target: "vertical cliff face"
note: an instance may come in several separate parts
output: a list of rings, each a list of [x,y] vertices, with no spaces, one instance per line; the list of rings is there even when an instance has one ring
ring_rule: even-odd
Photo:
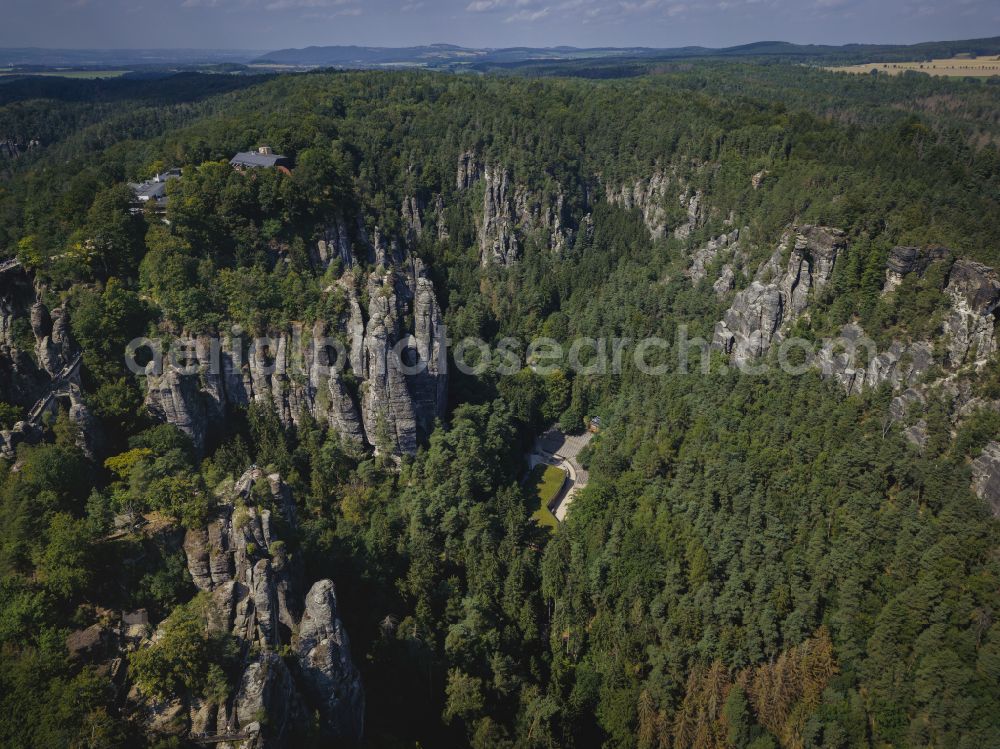
[[[302,667],[303,686],[319,713],[324,725],[330,727],[329,734],[359,741],[362,735],[365,699],[359,674],[352,661],[348,635],[340,619],[334,583],[329,580],[320,580],[313,585],[306,596],[304,612],[300,622],[295,650]]]
[[[570,244],[575,233],[568,219],[562,187],[553,183],[539,189],[533,189],[514,180],[509,169],[501,164],[482,164],[474,152],[465,152],[459,158],[456,182],[456,189],[463,192],[482,179],[483,185],[483,201],[477,221],[477,229],[481,264],[485,267],[490,265],[509,266],[519,259],[529,237],[552,252],[563,252]],[[444,207],[442,197],[438,195],[435,205],[438,241],[444,241],[449,237],[443,218]],[[404,221],[409,212],[404,207]]]
[[[482,166],[475,152],[471,151],[465,151],[460,156],[458,162],[456,181],[456,189],[461,190],[467,189],[473,185],[482,175]]]
[[[335,260],[339,259],[347,269],[353,265],[354,258],[351,235],[347,223],[342,215],[337,215],[331,223],[324,227],[318,240],[312,252],[312,262],[319,268],[325,269]]]
[[[887,427],[897,423],[903,436],[920,451],[927,441],[927,423],[922,417],[927,402],[932,398],[945,402],[951,423],[956,426],[981,408],[1000,409],[1000,403],[976,395],[970,377],[996,354],[997,311],[1000,307],[1000,273],[983,264],[960,258],[950,266],[938,266],[947,274],[941,290],[948,305],[934,340],[894,341],[877,351],[860,326],[852,322],[843,327],[838,338],[822,342],[806,365],[816,367],[824,377],[832,378],[850,395],[888,383],[895,392],[890,405]],[[780,342],[789,322],[806,313],[811,300],[810,292],[827,284],[846,245],[842,231],[822,227],[803,227],[786,235],[772,257],[761,265],[751,285],[736,294],[724,317],[716,326],[714,345],[728,353],[734,363],[748,362],[767,353],[773,344]],[[883,295],[897,292],[907,275],[924,276],[933,265],[952,262],[952,253],[944,247],[893,247],[887,259]],[[972,463],[973,490],[1000,518],[1000,443],[992,440]],[[716,245],[698,251],[689,274],[695,281],[703,275],[705,261],[713,258]],[[944,351],[937,363],[944,366],[943,376],[929,381],[935,362],[935,351]],[[790,260],[782,262],[787,251]]]
[[[64,316],[60,313],[59,344],[53,341],[53,321],[30,277],[21,267],[15,267],[0,274],[0,398],[6,402],[27,407],[43,394],[53,374],[58,373],[69,360],[62,361],[60,357],[64,350],[68,353],[69,343]]]
[[[984,449],[980,456],[972,462],[973,476],[973,490],[989,507],[995,518],[1000,518],[1000,442],[991,441]]]
[[[667,203],[671,189],[671,179],[665,171],[658,168],[647,178],[619,185],[605,185],[605,195],[608,203],[619,206],[627,210],[638,209],[642,213],[644,222],[654,239],[665,237],[667,233]]]
[[[232,635],[241,647],[241,671],[232,694],[223,703],[210,707],[189,696],[178,695],[170,711],[183,734],[238,734],[246,737],[245,747],[288,747],[293,729],[318,713],[322,734],[336,745],[352,746],[360,742],[363,732],[364,692],[359,673],[351,657],[348,637],[339,616],[334,584],[329,580],[319,580],[305,593],[301,568],[279,537],[278,525],[294,530],[298,522],[290,490],[277,475],[267,476],[256,467],[243,474],[206,528],[188,529],[183,544],[193,583],[212,597],[207,628]],[[149,704],[151,729],[159,724],[152,716],[164,711],[163,705]],[[293,654],[297,667],[293,669],[277,652],[282,649]],[[132,699],[142,702],[135,692]]]
[[[730,232],[711,239],[706,245],[693,252],[691,264],[686,273],[695,286],[707,275],[709,266],[724,253],[730,257],[739,253],[739,240],[740,232],[737,228]],[[713,291],[720,296],[731,290],[734,279],[734,271],[731,263],[727,263],[722,268],[718,277],[713,283]]]
[[[44,419],[56,416],[61,409],[66,411],[72,423],[78,427],[77,446],[89,457],[96,459],[101,456],[104,446],[100,423],[87,406],[80,385],[80,353],[71,336],[68,311],[62,306],[49,309],[43,301],[44,288],[36,287],[33,277],[18,264],[8,262],[4,270],[0,270],[0,400],[23,409],[22,419],[10,429],[0,431],[0,455],[8,459],[14,458],[18,444],[40,442],[45,436]]]
[[[479,230],[480,256],[482,265],[486,266],[492,264],[507,266],[516,261],[520,254],[520,245],[515,230],[516,224],[512,202],[513,194],[509,173],[505,168],[498,166],[487,166],[484,175],[484,194],[481,223]]]
[[[822,288],[830,280],[838,255],[847,247],[843,231],[827,227],[803,226],[785,234],[771,258],[762,264],[749,287],[739,292],[715,330],[714,345],[729,354],[735,362],[745,363],[766,353],[774,342],[782,340],[782,330],[805,311],[811,290]]]
[[[997,350],[994,332],[997,308],[1000,304],[1000,278],[995,270],[979,263],[960,259],[952,266],[945,292],[951,302],[951,309],[944,319],[943,331],[946,336],[949,362],[954,366],[970,363],[981,365]]]
[[[414,334],[416,355],[425,367],[411,378],[410,383],[418,429],[423,436],[429,435],[433,428],[435,419],[443,417],[447,401],[447,367],[446,336],[442,313],[437,301],[431,281],[425,277],[416,278],[416,290],[414,298]]]
[[[414,247],[422,235],[423,227],[423,215],[422,206],[419,200],[413,196],[408,196],[403,199],[401,210],[401,218],[405,241],[408,247]]]
[[[905,276],[912,273],[922,276],[931,264],[945,260],[950,257],[950,251],[943,247],[921,248],[910,246],[897,246],[892,249],[887,259],[886,266],[885,282],[883,288],[883,295],[895,290],[902,283]]]
[[[390,450],[394,444],[398,452],[415,453],[417,444],[416,423],[412,398],[409,392],[400,357],[392,353],[400,350],[399,300],[394,287],[392,274],[387,274],[380,285],[374,276],[369,280],[369,319],[365,334],[363,373],[365,380],[361,387],[362,397],[362,413],[366,433],[371,444],[378,448]]]
[[[258,403],[274,411],[284,426],[299,425],[305,413],[349,441],[401,454],[416,452],[418,438],[427,436],[447,403],[447,380],[444,323],[434,289],[421,263],[376,231],[374,248],[382,262],[370,274],[355,268],[326,290],[342,297],[343,312],[335,319],[316,321],[261,338],[239,335],[196,339],[188,357],[174,366],[165,361],[163,372],[146,375],[146,406],[156,418],[173,424],[189,435],[200,453],[206,448],[214,429],[225,422],[227,408]],[[366,322],[356,284],[362,281],[368,301]]]

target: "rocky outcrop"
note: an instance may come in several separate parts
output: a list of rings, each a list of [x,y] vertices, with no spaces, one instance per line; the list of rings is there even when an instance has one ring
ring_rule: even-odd
[[[431,280],[423,277],[417,279],[414,300],[414,327],[415,353],[422,366],[409,380],[417,426],[423,435],[429,435],[433,428],[435,419],[443,417],[447,398],[447,368],[446,333],[441,310],[436,298]]]
[[[780,342],[785,328],[805,311],[810,292],[824,287],[831,277],[837,258],[847,245],[843,232],[832,227],[802,226],[786,233],[770,259],[762,264],[750,286],[737,294],[715,331],[713,345],[729,354],[736,364],[745,364],[767,352],[774,342]]]
[[[324,227],[313,251],[313,264],[322,269],[327,268],[334,260],[339,259],[345,268],[350,268],[353,264],[353,255],[351,239],[347,224],[342,216],[337,216],[331,223]]]
[[[372,277],[369,286],[369,320],[364,339],[364,361],[362,370],[365,380],[361,387],[362,397],[361,406],[366,434],[374,446],[385,448],[394,444],[403,453],[415,453],[417,440],[415,412],[403,370],[403,360],[392,352],[400,350],[399,301],[393,286],[393,279],[390,273],[379,286]]]
[[[147,374],[146,379],[147,394],[145,400],[146,406],[154,418],[174,425],[190,437],[199,453],[204,449],[209,420],[206,411],[206,399],[199,387],[197,376],[183,374],[177,369],[169,368],[160,375]]]
[[[456,182],[457,190],[466,190],[479,180],[484,180],[482,214],[476,219],[481,265],[485,267],[490,265],[509,266],[519,259],[527,237],[535,235],[543,246],[554,252],[562,252],[570,245],[574,234],[566,219],[565,201],[560,185],[549,185],[539,190],[514,182],[509,169],[499,164],[483,164],[475,152],[464,152],[459,158]],[[439,194],[435,200],[434,212],[438,241],[446,241],[449,235],[444,216],[444,202]],[[404,225],[411,223],[412,208],[404,202],[403,219]]]
[[[447,398],[446,352],[443,319],[433,286],[419,260],[405,255],[390,261],[390,267],[367,277],[368,319],[366,324],[355,284],[357,269],[345,274],[325,292],[342,296],[341,313],[335,320],[318,320],[310,326],[292,325],[292,330],[257,339],[235,334],[218,341],[202,336],[189,342],[185,355],[164,363],[161,373],[150,370],[146,377],[146,406],[156,418],[173,424],[190,436],[198,452],[204,451],[215,426],[224,422],[227,407],[258,403],[274,410],[285,427],[299,425],[306,414],[354,444],[380,445],[394,453],[414,453],[420,436],[426,436],[443,413]],[[412,350],[415,361],[409,362],[406,355]]]
[[[27,408],[47,391],[52,381],[73,358],[73,346],[69,336],[68,319],[62,307],[50,312],[42,300],[43,290],[35,287],[32,277],[19,265],[0,273],[0,400]]]
[[[561,189],[557,186],[552,192],[534,192],[519,184],[515,190],[514,209],[518,224],[525,235],[536,233],[549,251],[561,253],[571,244],[574,233],[565,223],[565,200]]]
[[[331,737],[359,742],[363,731],[364,695],[359,674],[351,659],[349,640],[339,616],[334,584],[329,580],[321,580],[313,585],[305,599],[305,608],[299,627],[296,652],[302,665],[302,673],[312,704],[317,705],[324,725],[330,728]]]
[[[973,490],[979,498],[986,502],[995,518],[1000,518],[1000,442],[992,441],[987,444],[982,453],[972,464],[973,476]]]
[[[949,361],[952,366],[959,366],[966,363],[983,364],[997,350],[994,332],[997,308],[1000,304],[1000,278],[995,270],[976,262],[960,259],[952,266],[945,292],[951,302],[951,308],[943,322],[943,331],[946,341]]]
[[[887,293],[898,287],[902,282],[905,276],[913,272],[922,277],[927,268],[933,263],[945,260],[950,257],[950,251],[942,247],[921,248],[909,246],[897,246],[891,250],[887,259],[885,281],[883,288],[883,293]]]
[[[856,324],[850,324],[843,327],[839,338],[825,341],[817,354],[814,362],[824,376],[832,378],[839,382],[847,393],[859,393],[865,389],[874,389],[887,382],[895,389],[909,388],[916,385],[933,364],[932,346],[929,342],[920,341],[907,345],[895,340],[885,351],[879,352],[874,341],[867,337],[864,330]]]
[[[664,170],[657,169],[647,178],[620,185],[605,185],[605,195],[608,202],[628,210],[637,209],[642,213],[644,223],[654,238],[666,237],[668,213],[666,206],[670,195],[671,179]]]
[[[505,168],[498,166],[487,166],[484,173],[484,190],[483,207],[479,230],[480,259],[483,266],[494,264],[506,267],[516,261],[520,254],[520,245],[515,229],[516,224],[512,205],[513,193],[509,172]]]
[[[8,266],[0,274],[0,400],[24,408],[24,418],[9,429],[0,431],[0,455],[8,459],[14,459],[18,445],[37,443],[44,438],[48,422],[64,410],[76,429],[76,443],[85,454],[95,460],[103,453],[104,442],[100,423],[87,406],[80,385],[80,357],[71,337],[68,311],[62,306],[49,310],[43,300],[45,290],[34,285],[30,276],[18,265]]]
[[[315,714],[326,739],[341,747],[359,744],[363,733],[364,693],[359,673],[352,660],[348,637],[340,619],[332,580],[319,580],[304,596],[301,568],[277,534],[278,521],[294,531],[298,521],[291,492],[278,475],[266,475],[256,467],[246,472],[220,500],[218,512],[205,528],[188,529],[183,543],[193,583],[211,597],[206,627],[233,635],[240,646],[242,666],[234,691],[222,705],[210,706],[183,694],[152,713],[148,727],[155,731],[164,721],[155,715],[169,712],[174,732],[193,734],[233,733],[247,736],[250,747],[288,747],[293,730]],[[283,649],[298,660],[292,670],[278,652]]]
[[[471,151],[466,151],[460,155],[458,162],[456,181],[456,188],[459,190],[469,189],[482,175],[482,166],[475,152]]]
[[[403,199],[401,210],[401,219],[403,228],[404,238],[408,246],[412,248],[422,235],[422,206],[416,197],[412,196],[408,196]]]
[[[712,239],[703,247],[696,250],[692,256],[692,261],[686,273],[695,286],[706,276],[708,267],[713,263],[723,250],[727,248],[735,249],[739,236],[739,229]],[[731,266],[729,268],[730,281],[733,274]],[[727,291],[726,282],[720,285]]]
[[[438,242],[446,242],[450,237],[445,212],[444,202],[442,197],[439,193],[435,198],[433,213],[433,220],[436,227],[436,238]]]
[[[697,229],[701,222],[703,208],[702,203],[703,193],[699,190],[690,195],[683,193],[679,196],[680,205],[686,210],[686,220],[674,229],[674,236],[679,239],[685,240]]]

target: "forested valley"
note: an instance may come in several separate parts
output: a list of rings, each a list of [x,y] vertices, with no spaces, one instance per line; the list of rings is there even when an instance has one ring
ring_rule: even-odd
[[[690,61],[622,80],[455,75],[424,72],[329,72],[237,78],[190,74],[155,81],[24,81],[0,85],[0,137],[22,146],[0,165],[0,745],[14,747],[190,746],[210,738],[236,746],[554,748],[1000,747],[1000,364],[994,332],[1000,289],[1000,86],[984,81],[848,76],[792,64]],[[525,457],[549,426],[580,434],[597,422],[601,428],[579,457],[590,478],[556,529],[535,523]],[[704,339],[706,367],[681,367],[669,347],[651,376],[626,355],[620,372],[529,365],[529,341],[679,339]],[[388,348],[405,336],[442,347],[448,340],[517,341],[518,371],[446,367],[411,377],[376,371]],[[199,341],[194,371],[135,374],[126,364],[126,346],[138,338]],[[291,371],[292,338],[302,329],[342,341],[350,366],[327,380]],[[815,344],[815,363],[748,373],[741,364],[776,361],[791,336]],[[878,344],[880,356],[851,362],[823,340],[863,333]],[[163,207],[136,204],[134,185],[175,168]],[[229,159],[265,146],[291,168],[233,168]],[[269,336],[272,373],[241,349],[238,336]],[[223,373],[207,371],[204,343],[222,336]]]

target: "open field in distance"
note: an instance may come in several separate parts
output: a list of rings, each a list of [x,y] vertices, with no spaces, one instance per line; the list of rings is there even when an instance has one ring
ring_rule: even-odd
[[[868,74],[874,69],[883,74],[898,75],[910,70],[938,76],[955,77],[975,76],[980,77],[1000,76],[1000,56],[989,56],[942,59],[919,62],[870,63],[850,66],[828,67],[827,70],[860,74]]]
[[[125,74],[128,70],[56,70],[34,71],[26,71],[7,68],[0,68],[0,77],[6,77],[13,76],[22,77],[26,76],[39,77],[57,77],[87,79],[99,79],[120,77]]]

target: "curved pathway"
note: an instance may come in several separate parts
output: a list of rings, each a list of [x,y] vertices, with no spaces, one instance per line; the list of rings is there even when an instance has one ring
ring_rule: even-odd
[[[593,433],[585,432],[580,435],[567,435],[553,426],[536,440],[532,453],[528,456],[529,470],[539,463],[544,463],[561,468],[567,475],[567,479],[556,501],[555,507],[550,509],[558,521],[563,522],[576,492],[587,484],[589,476],[587,471],[578,463],[577,456],[593,437]]]

